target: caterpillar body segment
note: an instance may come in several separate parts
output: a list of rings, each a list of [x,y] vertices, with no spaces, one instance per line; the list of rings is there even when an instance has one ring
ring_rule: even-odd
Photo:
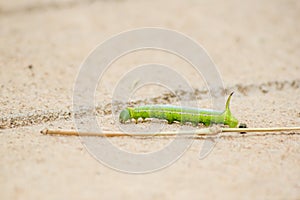
[[[131,108],[131,107],[126,108],[121,111],[119,118],[120,122],[123,123],[130,119],[134,119],[136,120],[140,118],[144,119],[147,118],[153,118],[164,119],[168,121],[168,123],[172,123],[175,121],[182,123],[190,122],[196,125],[199,123],[203,123],[205,126],[209,126],[211,124],[222,124],[227,125],[232,128],[236,127],[238,124],[238,120],[232,115],[229,107],[230,103],[231,97],[234,93],[231,93],[226,102],[226,107],[224,111],[219,111],[204,109],[193,108],[176,106],[168,105],[148,105]]]

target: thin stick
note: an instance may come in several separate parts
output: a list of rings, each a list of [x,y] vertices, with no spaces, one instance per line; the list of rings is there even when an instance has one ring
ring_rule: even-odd
[[[188,131],[170,132],[147,133],[134,133],[128,134],[130,133],[116,132],[104,132],[100,133],[84,132],[79,132],[71,130],[53,130],[45,129],[41,131],[42,134],[57,135],[76,136],[92,136],[109,137],[128,136],[172,136],[181,135],[185,136],[194,135],[203,135],[201,136],[210,135],[215,135],[221,132],[221,129],[216,127],[211,127],[213,128],[205,128],[197,130],[192,131]]]
[[[300,131],[300,127],[284,127],[262,128],[225,128],[215,127],[211,127],[209,128],[205,128],[197,130],[180,131],[176,132],[171,132],[149,133],[134,133],[132,134],[120,132],[107,132],[99,133],[83,132],[79,132],[71,130],[53,130],[45,129],[40,132],[43,134],[55,135],[76,136],[91,136],[106,137],[110,137],[131,136],[131,137],[138,136],[175,136],[179,135],[186,136],[192,135],[205,136],[217,135],[218,133],[235,132],[283,132],[296,131]]]
[[[300,127],[273,127],[271,128],[221,128],[222,132],[275,132],[296,131],[300,131]]]

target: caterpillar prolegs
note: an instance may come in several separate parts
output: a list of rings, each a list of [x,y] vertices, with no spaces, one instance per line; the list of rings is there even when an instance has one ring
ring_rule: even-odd
[[[132,108],[133,107],[128,107],[121,111],[119,118],[120,122],[123,123],[130,119],[134,119],[136,120],[140,118],[153,118],[164,119],[168,121],[168,123],[173,123],[175,120],[181,123],[190,122],[196,125],[199,123],[203,123],[206,127],[212,124],[222,124],[227,125],[231,128],[237,127],[239,121],[232,115],[229,107],[231,98],[233,94],[233,91],[227,99],[226,106],[224,111],[220,111],[203,109],[184,107],[168,105],[148,105],[136,107]]]

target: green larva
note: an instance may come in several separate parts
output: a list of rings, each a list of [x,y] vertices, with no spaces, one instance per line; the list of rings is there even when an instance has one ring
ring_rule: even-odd
[[[222,124],[227,125],[231,128],[237,127],[239,121],[232,115],[229,107],[231,98],[233,91],[229,96],[226,103],[226,107],[224,111],[219,111],[203,109],[183,107],[178,106],[166,105],[149,105],[141,106],[133,108],[129,107],[121,111],[119,118],[120,122],[123,123],[130,119],[134,119],[136,120],[140,118],[153,118],[164,119],[168,121],[168,123],[173,123],[175,120],[181,123],[190,122],[196,125],[199,123],[203,123],[205,126],[209,126],[211,124]]]

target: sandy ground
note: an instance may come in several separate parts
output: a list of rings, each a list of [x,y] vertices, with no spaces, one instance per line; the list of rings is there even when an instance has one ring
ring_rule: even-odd
[[[79,66],[93,48],[113,35],[129,29],[154,26],[172,29],[188,35],[203,46],[217,65],[226,88],[236,92],[232,102],[232,111],[235,116],[250,127],[268,126],[300,126],[300,62],[300,39],[299,34],[300,2],[291,0],[241,1],[236,0],[222,1],[191,0],[185,1],[116,1],[78,1],[72,0],[52,1],[44,0],[10,1],[0,0],[0,7],[0,147],[0,199],[141,199],[202,199],[300,199],[300,134],[280,134],[259,136],[243,135],[232,135],[220,138],[212,151],[205,159],[199,160],[199,153],[205,139],[193,139],[193,144],[180,159],[168,167],[153,173],[136,175],[119,172],[101,164],[88,153],[78,137],[60,137],[40,135],[39,131],[45,127],[70,129],[75,127],[72,117],[72,102],[73,86],[79,71]],[[109,104],[112,90],[115,84],[125,72],[140,64],[151,62],[162,63],[171,66],[190,80],[196,91],[204,91],[203,80],[193,72],[193,68],[176,56],[156,51],[144,51],[125,56],[113,64],[104,77],[102,87],[97,88],[99,123],[110,130],[117,130],[119,124],[112,116]],[[125,137],[109,139],[113,144],[127,151],[138,152],[150,152],[164,147],[171,138],[131,138]],[[177,103],[177,99],[171,97],[159,90],[147,88],[136,95],[141,103],[152,103],[155,96],[155,103]],[[208,96],[203,95],[198,102],[205,107],[210,107]],[[139,131],[151,127],[151,122],[137,124]],[[179,124],[165,125],[166,130],[178,129]],[[133,123],[122,126],[135,126]]]

